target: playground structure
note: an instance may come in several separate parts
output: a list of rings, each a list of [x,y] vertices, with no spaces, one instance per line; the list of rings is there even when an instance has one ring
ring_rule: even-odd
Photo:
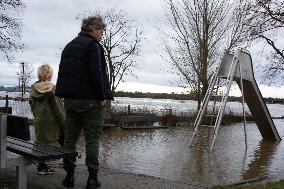
[[[202,103],[194,124],[195,128],[192,137],[191,147],[198,147],[207,149],[212,150],[218,133],[218,130],[221,124],[228,97],[233,81],[237,82],[242,94],[242,101],[244,122],[245,136],[247,138],[245,124],[246,124],[244,108],[244,103],[246,102],[249,109],[263,138],[270,140],[280,141],[281,139],[274,124],[254,77],[251,57],[249,53],[239,50],[237,50],[234,55],[226,51],[221,62],[210,83],[207,91]],[[202,138],[203,142],[205,133],[201,128],[205,128],[207,137],[206,144],[202,144],[198,146],[198,138]],[[207,117],[211,119],[210,123],[203,124],[204,117]]]

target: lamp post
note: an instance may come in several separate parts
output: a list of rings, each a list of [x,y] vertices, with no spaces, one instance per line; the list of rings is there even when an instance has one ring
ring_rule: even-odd
[[[21,83],[22,81],[21,86],[21,94],[22,98],[23,98],[25,91],[24,93],[25,87],[25,83],[24,78],[25,80],[24,76],[25,78],[24,67],[24,62],[21,62],[22,68]]]

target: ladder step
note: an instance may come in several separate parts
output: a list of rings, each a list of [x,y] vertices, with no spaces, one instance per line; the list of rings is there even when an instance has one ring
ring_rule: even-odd
[[[206,106],[211,107],[220,107],[222,105],[220,104],[209,104]]]
[[[194,145],[190,145],[190,147],[196,148],[199,149],[210,150],[210,148],[209,147],[199,146]]]
[[[214,90],[219,90],[220,89],[221,90],[227,86],[223,84],[217,84],[213,86],[213,90],[216,91]]]
[[[208,137],[204,135],[196,134],[195,137],[201,139],[199,138],[204,138],[202,139],[207,138],[208,138]]]
[[[219,85],[215,85],[214,84],[213,89],[221,88],[219,87],[225,87],[225,85],[217,84]]]
[[[227,76],[218,76],[218,78],[225,79],[229,79],[229,77]]]
[[[223,96],[217,95],[211,95],[209,99],[211,100],[209,101],[221,102],[219,103],[223,102],[221,101]]]
[[[212,97],[223,97],[223,95],[219,94],[211,94]]]
[[[212,115],[211,115],[208,114],[203,116],[207,117],[217,117],[217,115]]]
[[[214,128],[214,125],[200,125],[200,127],[213,128]]]

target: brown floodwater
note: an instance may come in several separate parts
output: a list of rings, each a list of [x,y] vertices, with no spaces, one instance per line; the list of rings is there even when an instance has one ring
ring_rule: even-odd
[[[248,147],[245,147],[245,137],[242,123],[233,124],[220,127],[218,136],[212,154],[208,151],[189,147],[193,128],[185,126],[170,127],[166,129],[159,129],[153,130],[149,129],[139,130],[124,130],[120,128],[113,128],[103,131],[100,149],[100,159],[101,167],[105,168],[114,169],[137,174],[143,174],[176,182],[199,186],[208,187],[219,184],[231,184],[245,180],[263,177],[284,178],[284,141],[278,142],[265,141],[262,138],[255,123],[250,121],[247,125]],[[284,120],[273,120],[282,139],[284,138]],[[0,188],[5,188],[15,181],[0,177]],[[78,146],[80,154],[84,154],[84,143],[81,138]],[[79,164],[85,164],[84,157],[77,162]]]
[[[120,170],[133,173],[148,175],[164,179],[182,183],[193,184],[200,186],[210,186],[218,184],[231,184],[245,180],[263,177],[279,177],[284,178],[284,142],[273,142],[263,140],[257,127],[253,121],[247,124],[248,148],[245,147],[245,141],[243,123],[239,123],[221,127],[212,154],[207,151],[190,147],[192,128],[183,126],[175,127],[169,127],[168,129],[144,130],[125,130],[118,128],[114,128],[104,131],[102,136],[100,150],[100,157],[101,167]],[[284,120],[273,120],[281,137],[284,138]],[[84,163],[83,157],[78,163]],[[79,150],[84,153],[84,147]]]

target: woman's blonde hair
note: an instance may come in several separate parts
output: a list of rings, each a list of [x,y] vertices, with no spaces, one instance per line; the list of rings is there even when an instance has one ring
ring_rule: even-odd
[[[45,64],[41,65],[38,69],[38,73],[37,71],[39,81],[43,81],[43,82],[47,81],[51,81],[53,74],[53,70],[51,66],[47,64]]]

